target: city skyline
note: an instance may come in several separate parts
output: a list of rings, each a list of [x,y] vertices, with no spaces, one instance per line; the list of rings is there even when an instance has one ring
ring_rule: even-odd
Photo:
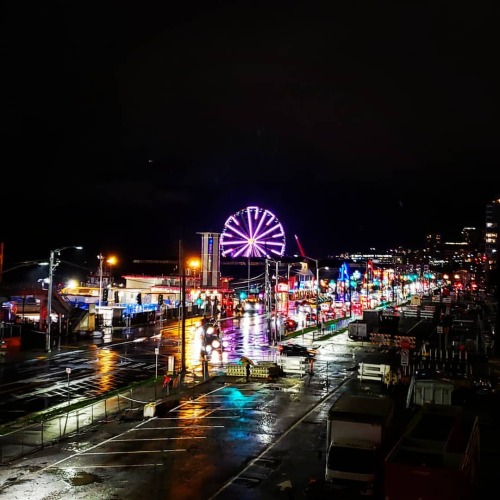
[[[126,275],[142,274],[151,275],[174,274],[178,266],[179,250],[179,245],[185,246],[185,241],[176,241],[177,253],[167,254],[158,259],[145,257],[141,258],[134,255],[129,258],[124,257],[124,253],[112,251],[105,253],[105,258],[111,257],[116,261],[113,266],[108,266],[107,270],[117,278]],[[99,267],[99,255],[94,256],[92,247],[88,248],[83,247],[77,250],[69,248],[59,256],[66,275],[79,274],[81,283],[92,273],[96,273]],[[3,276],[4,283],[11,283],[17,280],[24,281],[26,277],[34,283],[44,278],[47,273],[48,258],[43,255],[23,262],[4,259],[4,270],[8,273]],[[426,239],[431,233],[422,234],[422,244],[414,247],[376,247],[368,245],[364,248],[358,248],[342,249],[338,252],[332,252],[322,255],[311,255],[306,252],[307,258],[319,259],[325,261],[338,259],[342,255],[353,255],[358,254],[365,255],[386,254],[391,251],[397,254],[398,250],[420,252],[425,248],[427,243]],[[298,242],[293,238],[287,238],[287,246],[282,261],[299,261],[304,250],[300,241]],[[194,237],[198,240],[198,245],[194,245],[183,250],[187,265],[188,260],[200,257],[201,237],[198,232]],[[441,244],[464,242],[463,235],[460,230],[452,239],[441,238]],[[480,240],[479,250],[483,250],[484,243],[482,238],[483,228],[475,226]],[[229,256],[224,258],[221,253],[221,260],[226,263],[231,260],[246,261],[244,257],[234,259]],[[268,256],[273,260],[281,260],[276,256]],[[256,257],[255,261],[264,260],[264,257]],[[441,231],[431,234],[442,236]],[[463,226],[462,229],[471,229],[471,226]]]

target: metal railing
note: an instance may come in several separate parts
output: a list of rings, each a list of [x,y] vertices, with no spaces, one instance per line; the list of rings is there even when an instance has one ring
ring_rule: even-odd
[[[0,436],[0,464],[5,464],[41,449],[48,445],[61,440],[76,432],[80,431],[85,428],[107,420],[129,409],[133,410],[143,407],[146,402],[140,399],[147,394],[142,386],[125,390],[108,398],[94,402],[86,406],[75,409],[70,409],[66,412],[57,414],[35,423],[18,423],[21,427],[6,432]]]

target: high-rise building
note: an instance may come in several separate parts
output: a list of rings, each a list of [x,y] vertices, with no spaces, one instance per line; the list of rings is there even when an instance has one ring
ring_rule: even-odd
[[[490,287],[496,285],[498,270],[498,255],[499,235],[500,213],[500,196],[486,205],[486,210],[485,245],[487,283]]]

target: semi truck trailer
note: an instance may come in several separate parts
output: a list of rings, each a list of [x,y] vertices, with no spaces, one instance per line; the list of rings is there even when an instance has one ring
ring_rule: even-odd
[[[328,445],[325,475],[325,482],[332,483],[342,489],[365,495],[374,495],[379,488],[383,466],[384,453],[387,451],[393,426],[394,402],[387,394],[375,395],[365,395],[351,394],[346,392],[341,395],[328,411],[327,432],[327,441]]]
[[[467,500],[475,498],[480,456],[479,441],[479,429],[477,417],[465,418],[461,407],[441,404],[424,404],[420,410],[412,419],[403,435],[387,455],[384,464],[384,500]]]

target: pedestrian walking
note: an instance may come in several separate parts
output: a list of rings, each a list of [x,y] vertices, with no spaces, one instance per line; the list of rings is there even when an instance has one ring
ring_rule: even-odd
[[[245,365],[246,375],[246,382],[249,382],[250,376],[250,363],[246,363]]]

